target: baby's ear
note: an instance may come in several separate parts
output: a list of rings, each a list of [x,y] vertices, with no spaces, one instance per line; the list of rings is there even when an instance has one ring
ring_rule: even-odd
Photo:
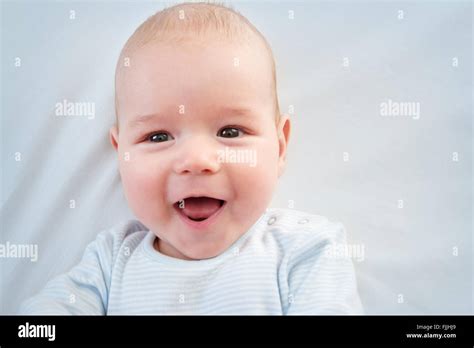
[[[277,127],[277,131],[279,146],[279,152],[278,175],[279,178],[282,175],[284,171],[286,163],[286,156],[288,143],[290,138],[291,128],[291,124],[289,116],[286,114],[282,114],[280,117],[279,123]]]
[[[118,148],[118,130],[117,125],[115,125],[111,127],[109,131],[109,139],[112,145],[117,152]]]

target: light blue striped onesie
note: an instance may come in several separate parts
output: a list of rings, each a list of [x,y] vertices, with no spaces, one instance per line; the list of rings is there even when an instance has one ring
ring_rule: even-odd
[[[268,209],[250,229],[225,251],[214,258],[192,261],[174,258],[161,254],[153,248],[154,234],[139,222],[133,220],[112,229],[101,232],[95,241],[89,244],[80,263],[68,272],[51,280],[40,293],[22,303],[20,314],[95,314],[99,315],[142,314],[249,315],[340,314],[362,314],[362,308],[358,293],[352,260],[348,257],[336,257],[331,248],[345,245],[346,239],[343,224],[327,221],[324,217],[287,209]]]

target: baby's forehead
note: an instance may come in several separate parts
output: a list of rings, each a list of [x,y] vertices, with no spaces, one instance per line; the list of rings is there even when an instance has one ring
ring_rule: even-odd
[[[119,72],[116,81],[116,90],[121,99],[138,93],[137,89],[155,89],[160,95],[172,97],[185,92],[187,87],[189,93],[194,94],[198,90],[206,88],[214,89],[219,87],[233,93],[237,96],[257,88],[259,93],[272,93],[275,87],[271,61],[262,47],[255,47],[258,43],[249,46],[245,44],[225,41],[218,42],[211,38],[209,42],[204,44],[191,41],[179,43],[171,43],[156,42],[150,43],[138,50],[130,56],[130,65]]]
[[[261,59],[269,69],[274,74],[275,67],[273,55],[271,51],[260,38],[253,34],[230,38],[222,35],[218,32],[211,32],[204,35],[197,35],[190,33],[186,33],[174,32],[165,37],[156,38],[141,46],[134,45],[124,48],[122,60],[127,60],[129,67],[133,64],[132,60],[138,61],[146,55],[154,55],[158,62],[163,53],[173,56],[187,54],[190,61],[196,53],[196,49],[202,53],[209,52],[208,57],[209,64],[213,64],[217,59],[230,59],[231,66],[238,68],[244,61],[244,56],[248,57],[246,64],[254,64]],[[124,69],[124,66],[117,66],[117,75],[124,70],[133,70],[131,69]]]
[[[219,57],[222,55],[227,57],[231,57],[233,67],[239,67],[239,57],[243,55],[251,56],[254,60],[258,57],[265,57],[265,64],[272,67],[273,56],[268,51],[265,46],[259,39],[254,37],[229,39],[230,38],[223,37],[216,33],[211,33],[205,36],[195,36],[187,34],[183,36],[172,37],[164,39],[149,41],[146,45],[139,47],[127,51],[127,56],[131,59],[146,55],[153,55],[158,59],[163,52],[174,55],[187,55],[191,59],[198,53],[203,53],[208,52],[211,54],[219,53]],[[208,56],[209,64],[212,64],[213,56]]]
[[[144,22],[129,39],[123,49],[117,65],[116,76],[116,110],[118,115],[119,99],[128,98],[128,93],[121,93],[121,90],[128,90],[133,87],[130,82],[134,79],[125,78],[138,72],[146,75],[157,67],[149,63],[162,64],[164,70],[168,66],[173,66],[173,60],[180,55],[186,54],[186,49],[192,47],[213,48],[219,52],[209,50],[209,65],[202,64],[198,67],[203,73],[219,67],[214,63],[218,56],[226,61],[223,65],[229,64],[232,69],[240,67],[241,72],[256,70],[254,66],[259,66],[264,80],[271,83],[260,84],[260,88],[265,90],[270,89],[276,98],[276,78],[274,58],[270,47],[263,36],[246,18],[232,10],[220,5],[199,3],[177,5],[159,12]],[[162,52],[152,49],[161,45],[175,48],[167,51],[168,61],[158,58]],[[187,58],[182,60],[185,64],[192,65],[195,61],[191,53]],[[198,73],[194,72],[189,74],[189,78],[202,78]],[[240,83],[237,78],[233,86],[238,87]],[[258,76],[251,76],[247,78],[256,80]],[[151,60],[146,54],[153,55]],[[141,65],[139,69],[135,69],[137,65]],[[182,70],[194,68],[190,66]]]

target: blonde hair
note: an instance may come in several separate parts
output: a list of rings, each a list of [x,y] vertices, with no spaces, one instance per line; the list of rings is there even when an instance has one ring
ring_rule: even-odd
[[[250,43],[252,38],[257,37],[264,47],[270,58],[273,83],[276,117],[277,124],[280,114],[277,92],[275,62],[271,48],[262,34],[242,15],[235,10],[222,4],[201,2],[197,3],[188,2],[175,5],[155,13],[140,25],[126,42],[122,50],[117,64],[115,78],[115,107],[118,127],[117,77],[122,68],[124,59],[141,47],[151,42],[167,42],[180,43],[192,40],[200,40],[205,41],[209,36],[240,43]]]

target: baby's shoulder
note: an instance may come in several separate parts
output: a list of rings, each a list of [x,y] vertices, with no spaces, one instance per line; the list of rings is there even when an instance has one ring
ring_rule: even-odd
[[[291,209],[275,208],[267,209],[265,216],[267,232],[278,241],[278,243],[286,249],[312,248],[328,244],[341,243],[346,243],[346,232],[343,224],[339,222],[329,220],[327,217],[319,215]]]

